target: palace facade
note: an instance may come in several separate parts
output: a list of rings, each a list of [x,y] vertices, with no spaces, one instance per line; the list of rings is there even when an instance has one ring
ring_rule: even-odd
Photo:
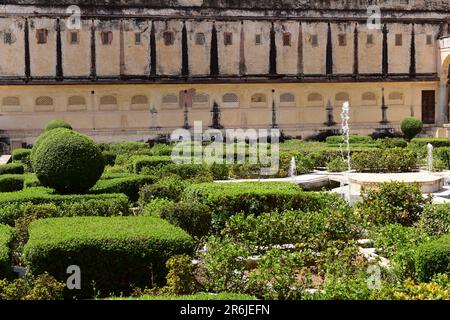
[[[156,0],[152,1],[124,0],[59,0],[4,0],[0,6],[0,138],[14,146],[33,142],[48,120],[65,119],[77,129],[94,137],[99,141],[145,140],[181,127],[192,127],[194,121],[202,121],[205,128],[212,126],[227,128],[266,128],[279,127],[286,135],[307,137],[325,130],[338,130],[342,105],[347,100],[351,105],[350,124],[354,133],[371,133],[377,130],[397,130],[403,117],[413,116],[423,119],[429,131],[442,136],[448,135],[444,124],[449,123],[450,5],[449,0],[314,0]],[[375,14],[378,7],[381,14],[381,21]]]

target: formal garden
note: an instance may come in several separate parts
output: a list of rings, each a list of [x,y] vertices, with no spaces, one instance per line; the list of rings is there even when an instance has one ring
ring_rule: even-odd
[[[0,166],[0,280],[0,300],[119,299],[164,300],[274,300],[369,300],[450,299],[450,204],[435,204],[432,198],[422,194],[418,185],[387,181],[376,189],[363,189],[359,200],[352,206],[330,188],[307,190],[292,182],[267,182],[260,174],[261,164],[175,164],[172,158],[173,144],[134,142],[97,144],[62,121],[52,121],[30,149],[15,149],[12,154],[12,163]],[[433,171],[450,170],[450,139],[414,138],[420,131],[411,119],[404,126],[405,137],[365,136],[350,136],[352,168],[358,172],[414,172],[427,166],[427,144],[434,145]],[[272,178],[288,178],[293,157],[298,175],[316,171],[343,172],[348,168],[342,154],[342,137],[330,135],[313,141],[287,139],[280,144],[280,170]],[[233,179],[256,179],[260,181],[219,182]],[[77,284],[77,269],[81,277]]]

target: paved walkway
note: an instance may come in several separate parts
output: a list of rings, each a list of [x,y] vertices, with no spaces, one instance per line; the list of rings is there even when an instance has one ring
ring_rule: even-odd
[[[9,163],[10,159],[11,161],[11,155],[4,155],[0,156],[0,165],[6,164]]]

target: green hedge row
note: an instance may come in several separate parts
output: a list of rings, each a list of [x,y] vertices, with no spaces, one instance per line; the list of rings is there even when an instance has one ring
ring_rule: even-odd
[[[392,148],[388,149],[374,149],[370,151],[359,152],[352,155],[352,168],[359,172],[374,172],[378,173],[383,172],[410,172],[418,168],[418,161],[416,153],[412,150],[401,148]]]
[[[349,140],[351,144],[371,144],[375,142],[370,136],[362,135],[350,135],[350,139]],[[330,136],[326,138],[326,143],[329,144],[337,145],[343,143],[343,137],[341,136]]]
[[[450,275],[450,234],[448,234],[436,240],[422,244],[417,248],[415,258],[415,265],[417,274],[420,281],[425,282],[429,281],[437,274],[445,274]]]
[[[233,215],[240,212],[257,216],[263,213],[271,212],[275,210],[281,211],[290,210],[298,210],[306,212],[312,212],[335,208],[346,205],[344,200],[336,194],[324,192],[304,192],[299,186],[290,183],[268,182],[245,182],[241,183],[211,183],[195,184],[188,187],[185,191],[183,197],[185,202],[196,201],[211,207],[213,223],[216,227],[222,227],[225,222]]]
[[[132,163],[133,171],[136,173],[140,173],[143,169],[147,168],[148,169],[153,169],[160,168],[167,165],[173,164],[173,161],[171,157],[167,156],[136,156],[132,158]]]
[[[24,174],[24,167],[22,164],[12,163],[10,164],[8,164],[0,165],[0,175],[9,174]]]
[[[12,273],[11,266],[12,245],[14,236],[13,228],[4,225],[0,225],[0,280],[6,278],[10,277]]]
[[[126,294],[132,291],[131,284],[140,287],[151,287],[152,283],[163,285],[167,271],[165,264],[170,257],[180,254],[192,254],[194,247],[193,239],[182,230],[161,219],[150,217],[82,217],[80,218],[62,218],[38,220],[32,223],[29,228],[29,240],[24,249],[24,260],[31,275],[39,275],[46,271],[58,280],[65,282],[68,276],[66,272],[68,266],[75,265],[80,267],[82,276],[81,290],[66,291],[68,297],[86,298],[94,296],[92,283],[95,282],[95,288],[104,296],[112,294]]]
[[[24,179],[19,175],[0,175],[0,192],[13,192],[22,190],[24,187]]]
[[[24,203],[16,203],[4,205],[0,208],[0,223],[14,226],[16,220],[25,215],[34,213],[45,214],[45,217],[65,217],[88,216],[127,216],[131,214],[130,208],[127,197],[125,195],[121,195],[115,198],[95,199],[84,199],[80,198],[76,200],[65,201],[54,204],[51,201],[47,203],[34,204],[30,202]]]
[[[414,147],[425,147],[429,144],[432,144],[435,148],[446,147],[450,147],[450,139],[446,138],[415,138],[411,140],[411,146]]]
[[[131,201],[137,201],[139,197],[139,191],[142,186],[153,183],[155,181],[152,177],[130,174],[125,176],[109,179],[103,179],[99,180],[95,186],[91,189],[91,193],[98,194],[117,193],[121,193],[126,194]]]
[[[18,149],[15,149],[12,153],[12,160],[15,161],[22,161],[30,158],[31,154],[31,149],[27,149],[22,148]]]

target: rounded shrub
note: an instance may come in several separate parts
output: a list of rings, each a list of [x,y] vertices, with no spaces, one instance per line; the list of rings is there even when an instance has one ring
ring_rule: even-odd
[[[52,134],[44,134],[37,142],[33,148],[32,157],[32,165],[37,177],[43,186],[50,187],[64,194],[85,192],[95,185],[103,173],[105,165],[103,156],[100,149],[93,140],[86,136],[68,129],[61,128],[50,131]]]
[[[450,233],[438,239],[424,244],[423,244],[417,248],[415,259],[415,266],[419,280],[425,282],[430,281],[436,274],[450,274]]]
[[[71,130],[73,129],[71,125],[63,120],[62,120],[56,119],[58,120],[53,120],[47,123],[45,130],[46,131],[50,131],[54,129],[61,128],[65,128]]]
[[[423,122],[419,119],[413,117],[410,117],[403,119],[401,123],[401,129],[403,133],[408,139],[412,139],[416,137],[423,129]]]

